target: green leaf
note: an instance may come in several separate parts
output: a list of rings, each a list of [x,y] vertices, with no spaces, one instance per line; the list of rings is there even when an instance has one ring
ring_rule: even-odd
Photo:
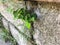
[[[25,25],[29,30],[31,28],[31,24],[30,23],[26,21],[25,24]]]
[[[15,12],[17,11],[14,11],[13,14],[14,14],[14,18],[17,19],[19,17],[17,15],[19,14]]]
[[[34,16],[33,18],[32,16],[31,21],[35,21]]]
[[[37,15],[35,13],[31,13],[29,10],[22,8],[21,9],[17,9],[17,10],[13,12],[15,18],[17,19],[21,19],[25,21],[25,25],[29,30],[31,27],[31,22],[33,22],[37,19]]]

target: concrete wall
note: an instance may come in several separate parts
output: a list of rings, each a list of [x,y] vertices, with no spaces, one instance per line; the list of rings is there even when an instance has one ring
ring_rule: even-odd
[[[56,4],[56,3],[48,3],[46,2],[44,3],[44,2],[39,2],[39,9],[40,9],[40,12],[42,17],[39,18],[39,20],[37,20],[34,22],[34,33],[33,36],[34,36],[34,38],[37,45],[60,45],[60,4]],[[23,36],[21,34],[19,35],[19,33],[18,30],[15,30],[15,28],[13,27],[13,25],[10,25],[11,30],[10,30],[12,32],[12,34],[14,37],[16,39],[19,45],[32,45],[32,43],[28,41],[25,40],[24,36]],[[20,24],[19,21],[13,21],[12,17],[11,20],[9,20],[10,19],[10,17],[8,17],[8,16],[4,15],[5,13],[3,13],[4,11],[1,12],[4,16],[6,17],[7,20],[13,23],[14,25],[18,27],[20,26],[17,26],[17,25]],[[28,34],[28,32],[30,33],[29,31],[26,31],[26,30],[21,30],[22,32],[25,31],[25,34]],[[17,3],[17,5],[22,5]],[[6,14],[9,15],[9,13]],[[30,34],[28,36],[30,36]],[[10,3],[7,3],[10,4]],[[16,33],[15,32],[16,31]],[[17,34],[15,35],[15,34]],[[7,5],[7,4],[6,4]],[[15,5],[16,6],[16,5]],[[16,7],[15,8],[16,8]],[[18,8],[18,7],[17,8]],[[11,15],[10,15],[11,16]],[[17,24],[18,23],[18,24]],[[17,25],[16,24],[17,24]],[[20,27],[21,28],[21,27]],[[14,31],[15,30],[15,31]],[[20,42],[20,43],[19,43]]]
[[[35,35],[34,36],[38,45],[40,45],[40,41],[41,43],[41,45],[60,45],[60,5],[59,7],[60,4],[52,3],[39,3],[41,4],[40,7],[42,18],[39,19],[41,20],[39,20],[34,23],[34,28],[35,26],[34,30],[35,28]]]

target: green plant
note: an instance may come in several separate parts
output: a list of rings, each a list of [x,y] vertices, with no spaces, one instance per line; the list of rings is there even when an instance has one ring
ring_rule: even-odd
[[[12,7],[8,7],[6,10],[10,13],[12,14],[13,12],[13,8]]]
[[[3,30],[2,33],[4,35],[2,35],[5,42],[9,41],[11,44],[12,45],[16,45],[18,43],[16,41],[12,36],[9,31],[4,28],[1,30]]]
[[[31,27],[31,22],[33,22],[37,19],[37,15],[35,13],[31,13],[29,10],[22,8],[21,9],[17,9],[17,10],[13,12],[14,16],[14,18],[19,19],[21,19],[25,21],[25,25],[29,30]]]

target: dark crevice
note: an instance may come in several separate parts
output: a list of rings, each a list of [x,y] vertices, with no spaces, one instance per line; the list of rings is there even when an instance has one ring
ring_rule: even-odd
[[[13,38],[14,38],[11,33],[9,23],[5,17],[0,13],[1,18],[0,21],[1,27],[0,28],[4,30],[3,31],[6,29],[7,30],[4,26],[3,23],[2,19],[3,21],[3,18],[7,21],[8,25],[9,32],[7,33]],[[9,38],[5,39],[5,42],[11,41],[8,39]],[[16,43],[15,41],[15,45],[18,45],[17,41]]]
[[[31,34],[31,38],[34,43],[34,45],[37,45],[33,36],[34,34],[34,22],[31,22],[32,29]]]
[[[34,22],[31,22],[31,33],[30,31],[31,35],[31,42],[33,45],[37,45],[33,36],[34,34]],[[34,13],[34,9],[32,8],[29,10],[27,10],[31,13],[30,14]],[[27,1],[25,0],[23,1],[25,1],[25,5],[26,9],[28,9],[27,5]],[[33,6],[33,4],[34,2],[36,6],[37,4],[38,3],[33,1],[31,2]]]

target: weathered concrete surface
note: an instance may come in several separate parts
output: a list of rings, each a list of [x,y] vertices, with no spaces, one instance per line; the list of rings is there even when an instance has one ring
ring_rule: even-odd
[[[31,42],[32,42],[27,40],[27,37],[31,37],[31,35],[30,35],[30,30],[24,27],[24,25],[22,20],[14,20],[14,18],[13,18],[12,14],[10,14],[9,12],[6,11],[6,9],[7,7],[5,7],[4,5],[0,5],[1,8],[0,9],[2,9],[2,10],[0,10],[1,13],[5,18],[2,19],[4,27],[9,30],[14,38],[15,38],[18,44],[18,45],[33,45]],[[18,29],[14,28],[17,27]],[[21,33],[19,31],[21,31]],[[9,24],[9,27],[8,27]],[[10,23],[10,22],[12,22]],[[18,30],[19,29],[19,31]],[[9,6],[9,5],[8,5]],[[6,19],[5,19],[6,18]],[[9,29],[10,28],[10,29]],[[24,34],[23,34],[24,33]],[[26,36],[25,36],[26,35]]]
[[[35,38],[38,45],[56,45],[60,45],[60,5],[59,7],[60,4],[57,5],[55,2],[55,4],[51,3],[46,4],[48,3],[42,3],[40,7],[42,18],[39,19],[41,20],[36,21],[34,25],[35,29],[34,27],[35,31],[35,33],[34,38]],[[40,43],[41,41],[41,44]]]
[[[56,4],[56,3],[42,3],[40,2],[39,8],[40,7],[40,10],[41,10],[41,15],[43,16],[40,18],[40,20],[37,20],[36,22],[34,22],[34,31],[35,33],[34,33],[34,39],[35,39],[35,41],[36,41],[37,45],[60,45],[60,4]],[[22,39],[26,39],[24,37],[22,38],[22,37],[20,37],[20,35],[18,36],[18,34],[19,34],[17,30],[15,30],[15,28],[13,27],[14,29],[13,30],[11,30],[13,35],[14,34],[14,38],[16,38],[17,42],[18,42],[19,36],[21,39],[19,41],[21,40],[22,43],[18,43],[22,45],[22,43],[25,43],[25,45],[29,45],[28,43],[25,42],[25,40]],[[11,18],[6,16],[8,20],[14,23],[13,21],[11,21],[12,20],[12,17],[11,20],[9,20]],[[14,32],[14,30],[18,33],[17,34]],[[17,24],[17,22],[15,22],[15,24]],[[26,31],[26,32],[29,32],[29,31]],[[13,28],[11,27],[11,29]],[[23,32],[24,30],[22,31]],[[21,27],[20,28],[21,29]],[[17,36],[15,37],[15,36]],[[3,12],[3,11],[2,11]],[[11,26],[11,25],[10,25]],[[19,26],[18,26],[19,27]],[[27,33],[26,33],[27,34]],[[16,35],[15,34],[16,34]],[[17,39],[18,38],[18,39]],[[28,41],[27,41],[28,42]],[[23,45],[24,45],[24,44]]]
[[[12,45],[8,43],[6,43],[2,40],[0,38],[0,45]]]

